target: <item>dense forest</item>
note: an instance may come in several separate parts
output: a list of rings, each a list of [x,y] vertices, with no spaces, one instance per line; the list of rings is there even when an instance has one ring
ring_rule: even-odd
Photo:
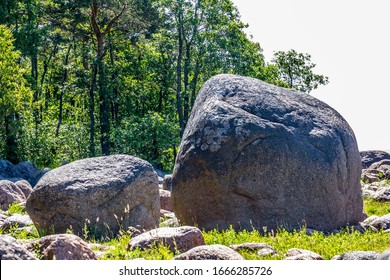
[[[29,159],[40,167],[55,167],[65,162],[82,158],[119,153],[131,154],[147,160],[161,169],[171,170],[184,129],[197,93],[204,82],[214,74],[231,73],[257,78],[276,85],[298,89],[308,93],[319,86],[328,83],[327,77],[314,74],[311,70],[316,66],[310,60],[310,55],[299,53],[294,50],[276,52],[272,62],[266,63],[259,43],[253,42],[245,32],[246,25],[241,21],[239,13],[231,0],[11,0],[0,0],[0,157],[15,163]]]

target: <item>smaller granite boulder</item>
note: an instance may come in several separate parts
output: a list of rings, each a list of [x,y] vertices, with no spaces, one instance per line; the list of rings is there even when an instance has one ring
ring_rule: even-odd
[[[135,248],[139,248],[144,249],[149,248],[155,244],[160,243],[168,247],[173,251],[185,252],[197,246],[205,245],[202,232],[198,228],[194,227],[186,226],[175,228],[158,228],[141,234],[131,239],[127,247],[128,250],[134,250]]]
[[[40,250],[41,255],[43,260],[96,260],[97,258],[95,254],[81,238],[77,236],[69,234],[60,234],[58,235],[50,235],[40,238],[38,242]]]
[[[174,258],[176,260],[244,260],[244,258],[238,253],[232,249],[223,245],[216,244],[212,245],[205,245],[196,247],[182,254],[181,254]]]
[[[126,230],[131,226],[147,230],[158,227],[160,208],[158,180],[153,167],[147,162],[138,158],[127,155],[114,155],[110,156],[83,159],[59,167],[48,172],[40,179],[27,201],[26,209],[38,230],[42,230],[47,233],[66,233],[70,228],[77,236],[84,236],[87,230],[88,235],[98,238],[112,237],[118,235],[121,230]]]

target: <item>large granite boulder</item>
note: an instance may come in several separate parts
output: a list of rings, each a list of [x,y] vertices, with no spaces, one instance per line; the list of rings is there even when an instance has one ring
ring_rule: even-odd
[[[146,229],[152,229],[158,226],[160,207],[158,181],[157,175],[150,164],[143,160],[127,155],[114,155],[105,157],[90,158],[76,161],[52,170],[45,174],[40,180],[27,200],[26,209],[38,230],[48,233],[65,233],[69,228],[76,235],[83,236],[87,233],[96,237],[116,236],[121,229],[126,230],[131,226]]]
[[[347,122],[333,109],[324,103],[309,95],[271,85],[255,79],[232,75],[219,75],[212,78],[203,86],[198,95],[184,133],[174,169],[172,181],[172,194],[174,210],[181,223],[207,229],[226,229],[232,224],[234,228],[253,229],[298,228],[304,225],[310,228],[323,231],[356,224],[364,219],[360,186],[361,160],[354,134]]]

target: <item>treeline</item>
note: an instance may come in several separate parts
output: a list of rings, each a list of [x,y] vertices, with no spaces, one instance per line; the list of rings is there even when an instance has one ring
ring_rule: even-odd
[[[40,166],[56,166],[64,162],[87,157],[117,153],[126,153],[141,157],[163,169],[171,169],[178,146],[198,90],[207,79],[218,73],[231,73],[254,77],[276,84],[288,87],[295,87],[291,61],[277,61],[287,54],[281,52],[272,65],[265,63],[260,45],[252,41],[244,32],[246,25],[241,22],[239,13],[231,0],[2,0],[0,6],[0,156],[15,163],[29,159]],[[313,75],[308,90],[317,87],[312,82],[321,83]],[[302,66],[315,67],[301,59]]]

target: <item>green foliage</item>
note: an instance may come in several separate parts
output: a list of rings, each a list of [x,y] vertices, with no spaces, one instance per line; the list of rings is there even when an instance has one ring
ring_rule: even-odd
[[[174,253],[170,251],[170,249],[160,244],[154,244],[151,248],[144,250],[138,248],[130,251],[126,250],[126,248],[130,240],[130,236],[126,235],[115,239],[114,239],[107,243],[103,243],[110,248],[106,253],[102,259],[109,260],[123,260],[132,259],[143,258],[147,260],[169,260],[174,257]]]
[[[9,215],[16,214],[24,214],[26,213],[25,208],[24,206],[19,204],[20,203],[15,202],[11,204],[10,204],[8,208],[8,213]]]
[[[378,216],[382,216],[390,213],[390,203],[388,202],[380,202],[372,198],[365,198],[363,199],[364,205],[364,209],[365,213],[369,216],[375,215]]]
[[[314,74],[312,70],[316,65],[311,62],[311,56],[308,54],[299,53],[292,49],[287,52],[279,51],[274,54],[273,61],[279,72],[280,77],[279,79],[287,83],[289,87],[303,92],[310,93],[313,89],[317,89],[319,85],[325,85],[329,82],[327,77],[322,75]]]
[[[156,113],[152,114],[148,114],[143,117],[134,116],[123,119],[121,125],[114,131],[112,140],[115,145],[115,149],[119,152],[129,154],[148,159],[152,163],[159,163],[163,166],[161,168],[165,170],[173,170],[173,158],[172,149],[175,149],[179,143],[179,139],[177,133],[178,129],[177,125],[172,125],[173,122],[170,122],[168,117],[163,117]]]

